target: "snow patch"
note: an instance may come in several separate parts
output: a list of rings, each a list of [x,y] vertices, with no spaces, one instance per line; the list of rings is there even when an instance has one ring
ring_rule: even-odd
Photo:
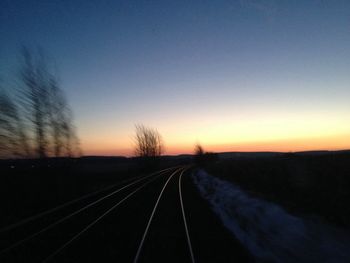
[[[192,178],[200,193],[210,204],[212,209],[219,217],[223,223],[258,260],[273,262],[350,262],[350,239],[348,233],[347,235],[338,229],[324,224],[317,224],[289,214],[281,207],[272,203],[256,198],[251,197],[237,186],[228,182],[209,175],[204,170],[200,170],[193,174]]]

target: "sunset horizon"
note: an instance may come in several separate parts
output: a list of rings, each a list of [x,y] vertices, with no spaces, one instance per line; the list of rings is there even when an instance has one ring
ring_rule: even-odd
[[[289,262],[350,263],[350,33],[350,0],[319,0],[297,1],[275,0],[64,0],[0,0],[0,179],[0,262],[87,262],[154,263],[159,262],[218,263]]]
[[[209,152],[219,153],[228,152],[280,152],[284,153],[310,151],[337,151],[350,150],[350,145],[346,139],[349,138],[350,134],[344,134],[337,136],[330,136],[315,138],[311,136],[308,138],[296,138],[287,140],[267,141],[257,141],[241,143],[231,143],[218,145],[202,143],[201,141],[197,141],[191,145],[180,147],[172,145],[167,145],[166,140],[164,143],[164,155],[194,154],[195,145],[198,144],[202,145],[205,150]],[[131,138],[129,148],[120,149],[119,147],[114,147],[110,149],[106,146],[99,149],[87,148],[84,152],[84,156],[122,156],[131,157],[135,155],[133,141]]]
[[[334,150],[350,148],[350,139],[349,75],[350,61],[347,11],[348,3],[330,4],[322,3],[289,3],[247,0],[241,1],[210,3],[148,3],[130,4],[126,2],[77,5],[73,3],[33,3],[1,4],[7,19],[2,19],[2,29],[8,37],[1,43],[0,56],[0,66],[1,88],[13,99],[17,101],[19,82],[17,78],[21,67],[21,50],[24,46],[34,53],[45,53],[48,71],[53,73],[71,108],[72,118],[83,155],[133,155],[135,125],[140,124],[158,130],[163,139],[166,154],[192,153],[195,144],[200,143],[208,151],[275,151]],[[22,15],[18,17],[14,15],[18,10]]]

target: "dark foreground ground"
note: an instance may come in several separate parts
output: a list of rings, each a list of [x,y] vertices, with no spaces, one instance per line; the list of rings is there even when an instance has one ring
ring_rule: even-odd
[[[100,174],[100,181],[96,178],[91,166],[84,178],[79,174],[68,183],[57,174],[58,169],[46,180],[41,172],[39,178],[29,174],[27,181],[12,181],[7,178],[7,186],[2,189],[2,204],[6,209],[6,216],[2,218],[1,228],[92,191],[116,183],[114,187],[22,225],[1,233],[0,248],[0,262],[133,262],[138,252],[137,262],[192,262],[191,252],[196,262],[252,262],[252,258],[240,244],[223,226],[205,201],[201,198],[190,177],[193,168],[189,166],[182,176],[182,194],[186,223],[188,227],[189,239],[187,239],[179,192],[179,178],[183,169],[171,169],[138,181],[144,175],[137,170],[121,169],[119,176],[110,174],[107,170]],[[69,215],[101,198],[105,198],[100,202],[63,221]],[[151,221],[150,217],[159,197],[159,201]],[[168,183],[161,197],[159,196],[167,180]],[[70,167],[66,173],[72,173],[76,167]],[[122,189],[111,196],[105,197],[117,189]],[[26,175],[14,174],[20,178]],[[10,250],[5,249],[14,244]],[[30,180],[30,175],[36,179]],[[105,216],[100,216],[109,211]],[[148,223],[148,230],[145,235]]]
[[[0,161],[0,206],[2,211],[0,219],[0,228],[21,219],[40,212],[105,187],[119,182],[149,173],[152,169],[141,169],[134,160],[121,157],[112,158],[104,157],[85,157],[78,159],[48,159],[43,161],[33,160],[26,160]],[[153,170],[160,169],[180,164],[187,163],[187,159],[177,161],[164,161]]]
[[[186,167],[193,162],[189,159],[163,160],[156,170],[175,167],[160,174],[152,174],[151,169],[142,169],[132,160],[120,158],[84,158],[70,160],[5,162],[1,162],[0,203],[1,210],[0,225],[0,262],[134,262],[135,258],[140,262],[192,262],[192,255],[196,262],[254,262],[253,258],[224,226],[218,217],[212,211],[208,203],[200,195],[191,178],[191,174],[197,166]],[[240,187],[251,196],[277,203],[291,213],[303,217],[315,218],[344,229],[350,229],[350,154],[345,152],[316,155],[302,154],[280,154],[272,156],[221,159],[211,158],[200,165],[210,174],[232,182]],[[7,226],[89,194],[96,193],[71,204],[23,224],[9,228]],[[179,167],[188,168],[182,175],[182,195],[186,222],[188,227],[189,240],[186,233],[179,192],[179,179],[182,171]],[[162,188],[168,182],[161,196]]]
[[[211,174],[234,183],[239,186],[251,195],[279,204],[293,214],[316,219],[344,228],[350,229],[350,151],[341,151],[339,152],[306,153],[286,154],[275,154],[270,156],[249,158],[245,157],[234,158],[207,163],[203,166]]]

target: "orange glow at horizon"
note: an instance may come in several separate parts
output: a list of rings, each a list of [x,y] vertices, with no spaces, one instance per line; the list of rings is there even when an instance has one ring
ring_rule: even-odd
[[[301,151],[324,150],[339,150],[350,149],[350,133],[334,136],[300,138],[271,141],[266,141],[244,142],[239,143],[229,142],[226,144],[211,144],[203,143],[198,141],[191,144],[165,144],[165,155],[192,154],[196,143],[200,143],[206,151],[217,152],[261,152],[265,151],[278,152],[294,152]],[[133,156],[133,151],[132,144],[128,147],[123,148],[113,147],[109,144],[102,147],[95,147],[88,148],[84,151],[84,155],[121,156]]]
[[[172,155],[193,153],[194,145],[199,142],[206,151],[220,152],[235,151],[272,151],[289,152],[315,150],[338,150],[350,148],[350,121],[348,121],[348,113],[344,111],[336,114],[329,112],[309,113],[301,112],[287,113],[283,112],[275,113],[260,112],[260,114],[242,114],[234,117],[228,114],[212,115],[208,114],[204,115],[189,114],[185,116],[181,114],[167,118],[149,120],[146,126],[156,127],[162,136],[165,144],[165,154]],[[87,136],[81,138],[84,155],[116,155],[133,156],[133,143],[134,124],[130,122],[121,128],[112,128],[101,130],[95,130],[91,127]]]

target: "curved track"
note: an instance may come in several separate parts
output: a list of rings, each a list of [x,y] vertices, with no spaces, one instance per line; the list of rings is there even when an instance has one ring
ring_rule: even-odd
[[[185,229],[187,241],[188,244],[191,257],[191,262],[194,263],[195,263],[195,260],[190,237],[189,230],[187,223],[185,211],[184,204],[182,196],[182,186],[181,188],[182,179],[181,181],[184,171],[182,171],[179,177],[178,185],[180,202],[181,206],[182,215]]]
[[[224,258],[232,252],[232,248],[220,251],[219,242],[224,242],[229,246],[233,246],[239,252],[244,251],[238,244],[232,241],[208,207],[199,196],[189,177],[191,166],[179,166],[162,170],[152,174],[128,180],[81,197],[28,218],[0,230],[0,239],[7,242],[1,242],[0,253],[0,262],[108,262],[112,261],[121,262],[217,262],[218,255]],[[208,232],[209,228],[216,232],[219,238],[213,241]],[[249,261],[244,252],[237,255],[240,262]],[[208,249],[214,250],[218,254],[208,255]]]
[[[21,239],[7,247],[0,250],[0,255],[24,243],[49,230],[70,219],[76,215],[99,203],[112,196],[134,185],[151,177],[162,173],[168,171],[168,169],[167,169],[139,178],[134,179],[131,183],[118,188],[107,194],[95,200],[67,215],[54,222],[34,233]],[[96,195],[96,194],[110,189],[116,186],[116,185],[111,186],[113,187],[108,187],[96,192],[92,193],[71,201],[59,206],[34,216],[28,218],[17,223],[11,225],[3,229],[3,232],[11,230],[16,227],[18,227],[47,215],[64,208],[79,201],[86,199],[91,196]],[[126,180],[119,184],[116,184],[119,185],[124,183],[132,180]]]
[[[65,208],[69,206],[99,194],[119,186],[119,185],[141,178],[146,178],[158,173],[166,171],[172,168],[168,168],[163,170],[162,170],[153,174],[145,176],[139,176],[136,178],[130,178],[104,188],[87,194],[65,203],[49,209],[42,212],[38,214],[31,216],[20,221],[7,226],[0,229],[0,234],[9,231],[13,229],[29,223],[35,220],[37,220],[43,217]]]
[[[165,183],[157,199],[152,211],[151,215],[149,219],[143,235],[134,260],[134,263],[138,262],[142,248],[150,226],[154,216],[159,203],[163,194],[163,193],[167,186],[169,182],[172,178],[177,172],[180,172],[180,170],[178,170],[173,173],[170,176]],[[182,169],[181,174],[185,171],[183,170]]]

